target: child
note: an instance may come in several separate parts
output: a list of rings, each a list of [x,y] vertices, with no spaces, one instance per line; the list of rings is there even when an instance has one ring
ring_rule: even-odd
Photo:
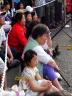
[[[37,70],[36,66],[38,62],[37,55],[35,51],[29,50],[24,54],[24,60],[25,66],[23,71],[22,74],[21,78],[19,82],[19,85],[21,89],[28,90],[26,92],[26,96],[44,96],[40,94],[45,94],[43,93],[47,91],[48,93],[55,92],[59,92],[59,90],[55,87],[52,85],[51,81],[40,78],[42,77],[39,75],[38,68]]]

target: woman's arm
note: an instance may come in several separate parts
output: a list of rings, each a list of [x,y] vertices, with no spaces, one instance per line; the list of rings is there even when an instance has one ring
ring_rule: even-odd
[[[7,52],[9,59],[8,57],[8,62],[11,63],[13,62],[13,56],[11,51],[8,45],[7,46]],[[3,44],[6,48],[6,41],[4,41]]]
[[[7,51],[9,58],[9,63],[12,63],[13,61],[13,56],[9,46],[7,48],[8,53]]]
[[[42,64],[47,64],[58,70],[59,70],[59,68],[54,59],[48,54],[47,54],[41,46],[38,46],[33,49],[37,54],[39,62],[44,63]]]

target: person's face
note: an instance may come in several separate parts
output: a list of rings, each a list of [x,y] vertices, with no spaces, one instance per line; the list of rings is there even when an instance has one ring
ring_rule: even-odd
[[[30,14],[28,14],[26,18],[27,21],[32,21],[32,15]]]
[[[21,3],[20,5],[20,9],[24,9],[24,5]]]
[[[10,8],[10,4],[8,4],[7,6],[6,4],[6,9],[9,10]]]
[[[38,19],[37,15],[34,15],[33,17],[33,21],[38,21]]]
[[[47,39],[48,35],[47,34],[43,34],[43,35],[37,38],[37,42],[41,45],[44,45]]]
[[[5,19],[6,18],[2,17],[0,19],[0,25],[3,25],[5,23]]]
[[[26,16],[22,15],[21,24],[22,25],[24,26],[25,24],[25,17]]]
[[[35,54],[30,63],[30,66],[34,68],[34,66],[35,68],[38,63],[38,59],[36,55]]]

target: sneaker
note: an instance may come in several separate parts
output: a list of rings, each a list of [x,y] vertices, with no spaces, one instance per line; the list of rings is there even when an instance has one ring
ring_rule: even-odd
[[[55,72],[56,75],[58,79],[58,81],[62,81],[62,79],[61,75],[57,72]]]
[[[53,58],[56,58],[56,56],[60,55],[59,46],[60,45],[56,45],[55,49],[53,51]]]

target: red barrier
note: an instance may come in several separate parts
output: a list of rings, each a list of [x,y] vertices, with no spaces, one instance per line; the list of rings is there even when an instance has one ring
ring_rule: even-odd
[[[71,0],[66,0],[66,12],[69,13],[71,12]]]

